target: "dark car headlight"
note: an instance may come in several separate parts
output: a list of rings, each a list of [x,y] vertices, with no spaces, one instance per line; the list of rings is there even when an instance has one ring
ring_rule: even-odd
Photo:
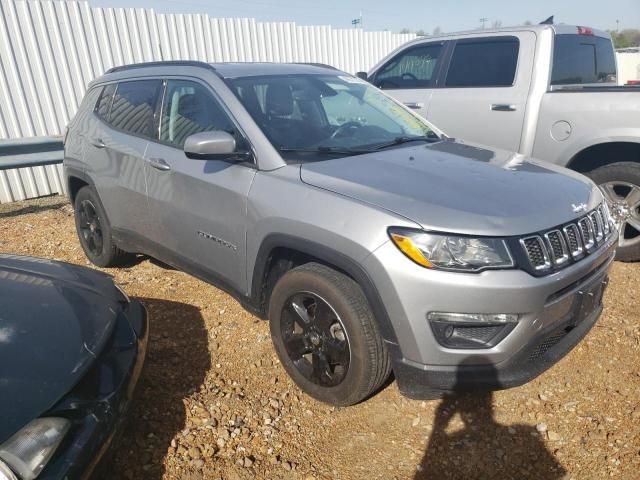
[[[408,257],[416,263],[427,268],[467,272],[476,272],[486,269],[496,269],[513,268],[515,264],[504,240],[499,238],[483,237],[473,237],[436,233],[429,233],[417,230],[401,228],[390,228],[389,235],[396,246]]]
[[[70,427],[70,423],[68,419],[53,417],[46,417],[33,420],[6,441],[0,445],[0,480],[18,478],[22,480],[33,480],[39,475],[49,461]],[[8,466],[15,475],[11,477],[11,472],[6,472]]]

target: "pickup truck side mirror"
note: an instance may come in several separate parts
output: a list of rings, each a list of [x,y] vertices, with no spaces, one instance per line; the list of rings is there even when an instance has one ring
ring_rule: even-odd
[[[368,81],[368,76],[367,72],[363,72],[361,71],[356,73],[356,77],[357,77],[363,80]]]
[[[251,157],[251,153],[247,151],[236,151],[236,139],[230,134],[224,131],[208,131],[194,134],[189,136],[185,141],[183,148],[186,156],[191,159],[210,160],[245,161]]]

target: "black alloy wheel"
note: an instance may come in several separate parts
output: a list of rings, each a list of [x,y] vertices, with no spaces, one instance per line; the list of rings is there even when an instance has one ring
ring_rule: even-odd
[[[306,379],[318,385],[325,387],[332,387],[342,383],[348,371],[351,357],[349,342],[344,326],[339,316],[326,300],[314,293],[308,292],[300,292],[293,295],[286,301],[282,313],[282,320],[280,324],[282,338],[288,355],[295,366]]]
[[[78,214],[79,216],[79,228],[82,241],[91,254],[97,257],[103,254],[104,244],[103,232],[100,219],[95,206],[91,200],[87,199],[80,202]]]

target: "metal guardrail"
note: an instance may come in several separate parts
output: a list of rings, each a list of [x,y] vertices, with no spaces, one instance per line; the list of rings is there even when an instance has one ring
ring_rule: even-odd
[[[62,137],[32,137],[27,138],[4,140],[0,140],[0,171],[4,170],[58,164],[63,162],[63,142]]]

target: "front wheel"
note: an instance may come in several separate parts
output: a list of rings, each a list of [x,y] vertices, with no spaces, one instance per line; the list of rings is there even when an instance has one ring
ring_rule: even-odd
[[[610,211],[619,233],[619,239],[616,259],[623,261],[635,261],[640,260],[640,164],[632,162],[620,162],[604,166],[588,172],[588,176],[599,186],[607,202]]]
[[[337,406],[345,406],[357,403],[374,393],[390,375],[390,357],[379,333],[375,320],[365,296],[358,284],[345,275],[321,264],[309,263],[288,271],[277,283],[270,298],[269,307],[270,328],[274,347],[286,371],[303,391],[320,401]]]

